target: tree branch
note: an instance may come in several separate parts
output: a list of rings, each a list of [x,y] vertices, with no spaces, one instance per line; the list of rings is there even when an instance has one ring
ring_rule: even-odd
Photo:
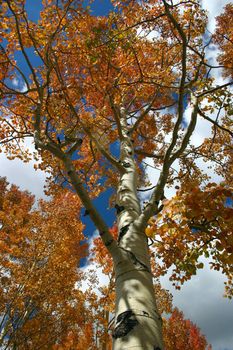
[[[13,15],[15,19],[17,33],[21,50],[22,50],[23,55],[28,65],[33,77],[33,79],[38,89],[39,89],[40,86],[38,81],[37,78],[35,71],[33,67],[25,50],[22,39],[21,35],[20,30],[19,22],[16,14],[11,5],[9,0],[6,0],[7,3],[9,8]]]
[[[73,186],[81,201],[85,207],[98,230],[104,244],[109,251],[113,257],[116,256],[118,249],[117,243],[109,231],[108,227],[96,209],[94,205],[83,185],[82,182],[74,168],[70,159],[63,155],[63,163]]]
[[[192,100],[193,109],[190,123],[185,134],[180,147],[175,153],[168,158],[166,153],[164,158],[164,162],[163,167],[160,173],[159,179],[155,187],[148,204],[140,216],[138,220],[140,225],[144,230],[150,217],[155,214],[159,212],[159,207],[158,209],[159,202],[164,196],[164,188],[166,184],[169,174],[169,170],[172,164],[183,152],[187,146],[193,131],[195,128],[197,118],[198,106],[198,99],[193,96],[193,102]]]
[[[109,152],[108,153],[104,147],[94,135],[92,135],[90,131],[82,125],[84,130],[91,140],[95,143],[97,148],[102,155],[117,169],[118,169],[120,173],[124,173],[125,172],[125,168],[117,161],[115,157],[113,157]]]
[[[157,92],[156,92],[153,97],[152,100],[146,108],[140,115],[133,126],[130,131],[132,133],[136,130],[138,126],[143,119],[146,114],[151,110],[151,108],[157,97]]]
[[[174,127],[172,138],[172,140],[168,148],[164,158],[164,164],[166,164],[167,163],[174,148],[176,144],[178,138],[178,134],[179,128],[182,122],[184,109],[184,98],[185,86],[186,74],[187,44],[187,40],[184,32],[180,25],[175,19],[171,13],[169,9],[169,7],[165,0],[163,0],[163,1],[165,8],[166,13],[168,17],[171,21],[178,32],[179,33],[182,40],[182,72],[179,89],[178,108],[178,115],[177,120]]]
[[[217,86],[211,89],[205,91],[195,96],[198,98],[202,97],[208,94],[210,94],[218,90],[228,86],[233,85],[233,81],[226,83],[220,86]]]
[[[163,159],[164,157],[164,155],[158,155],[149,153],[142,150],[135,149],[134,152],[137,154],[144,155],[145,157],[157,159]]]
[[[56,157],[61,160],[64,165],[66,171],[76,192],[89,215],[97,228],[102,239],[104,244],[109,251],[113,257],[116,256],[118,248],[115,240],[109,231],[107,224],[104,221],[99,213],[96,209],[92,201],[89,196],[89,195],[75,169],[70,158],[65,154],[57,144],[53,142],[44,143],[39,139],[35,140],[37,147],[42,149],[47,150],[53,154]]]
[[[197,98],[193,96],[193,100],[192,102],[193,106],[193,110],[191,115],[191,119],[185,135],[183,139],[180,147],[171,157],[169,161],[170,165],[181,155],[186,148],[190,139],[191,136],[195,128],[197,119],[198,107],[198,100]]]
[[[220,129],[228,133],[233,137],[233,132],[232,132],[228,129],[218,124],[217,121],[212,120],[212,119],[203,113],[199,107],[198,110],[198,114],[200,114],[203,118],[207,120]]]

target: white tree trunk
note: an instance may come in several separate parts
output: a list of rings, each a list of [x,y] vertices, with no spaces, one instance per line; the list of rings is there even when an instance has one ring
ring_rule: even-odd
[[[116,317],[115,328],[113,334],[113,350],[119,350],[137,349],[144,350],[156,350],[163,349],[161,316],[158,313],[150,268],[147,244],[145,235],[137,232],[130,233],[124,237],[124,248],[122,258],[115,264],[116,280]]]
[[[163,350],[161,318],[157,309],[150,265],[147,238],[143,231],[146,224],[140,223],[138,219],[141,213],[140,203],[137,194],[137,171],[133,151],[133,145],[130,136],[126,118],[122,110],[121,127],[122,131],[121,150],[121,155],[120,160],[125,170],[120,179],[118,188],[116,205],[118,220],[118,243],[120,254],[114,259],[114,263],[116,280],[116,298],[115,327],[113,333],[113,350],[127,350],[131,349],[144,350]]]

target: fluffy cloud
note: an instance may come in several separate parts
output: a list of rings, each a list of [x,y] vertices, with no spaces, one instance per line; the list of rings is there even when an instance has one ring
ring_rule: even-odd
[[[232,316],[233,314],[233,302],[223,297],[224,287],[224,277],[216,271],[208,269],[208,261],[204,261],[207,265],[203,270],[199,270],[196,276],[193,276],[190,281],[185,284],[180,291],[175,290],[169,280],[168,276],[161,278],[161,282],[164,288],[168,289],[172,293],[174,305],[180,308],[184,313],[186,318],[190,319],[200,327],[202,333],[206,335],[208,342],[212,344],[214,350],[233,350]]]
[[[21,79],[17,77],[14,77],[12,81],[11,82],[14,88],[15,89],[19,91],[23,92],[27,90],[27,87],[24,81]]]
[[[208,28],[212,33],[214,32],[216,23],[215,18],[223,12],[223,9],[226,5],[227,4],[231,2],[230,0],[202,0],[202,5],[204,9],[208,11]]]
[[[35,171],[34,166],[34,161],[28,162],[30,163],[25,163],[18,159],[13,160],[9,160],[4,153],[0,153],[0,177],[6,177],[9,183],[16,184],[22,190],[27,190],[36,196],[37,199],[42,198],[46,198],[44,192],[44,188],[46,176],[46,173],[39,170]],[[27,146],[33,153],[34,147],[32,143],[27,141]]]

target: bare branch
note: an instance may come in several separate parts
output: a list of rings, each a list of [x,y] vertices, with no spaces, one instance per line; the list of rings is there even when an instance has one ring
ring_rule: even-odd
[[[164,157],[164,155],[158,155],[146,152],[142,150],[135,149],[134,151],[136,154],[140,154],[145,156],[145,157],[157,159],[163,159]]]
[[[115,240],[109,231],[108,227],[96,209],[87,192],[82,184],[82,182],[74,168],[71,160],[67,157],[63,155],[63,162],[65,166],[68,175],[75,190],[82,202],[89,214],[92,220],[96,226],[103,241],[106,247],[114,258],[118,250],[117,244]]]
[[[160,173],[159,179],[155,187],[148,204],[139,218],[139,224],[141,227],[145,227],[150,217],[155,214],[159,212],[159,202],[164,196],[164,188],[166,184],[169,174],[169,170],[172,164],[183,152],[187,146],[196,124],[198,108],[198,99],[195,97],[193,97],[192,105],[193,103],[193,109],[190,122],[185,135],[184,136],[181,145],[177,151],[172,155],[167,156],[168,150],[166,153],[162,169]]]
[[[167,164],[171,154],[176,144],[178,138],[178,134],[179,128],[182,122],[184,109],[184,100],[185,88],[186,74],[187,44],[187,40],[184,32],[180,25],[173,16],[170,11],[169,8],[168,4],[163,0],[163,1],[165,8],[166,13],[168,17],[171,21],[178,32],[179,33],[182,40],[182,73],[180,81],[179,91],[178,104],[178,115],[177,120],[174,127],[172,138],[172,140],[169,147],[168,148],[164,158],[164,164]]]
[[[198,107],[198,102],[197,98],[193,97],[193,102],[192,100],[193,105],[193,109],[190,122],[181,144],[180,148],[171,156],[169,163],[172,164],[183,152],[186,148],[189,142],[191,136],[195,128],[197,119]]]
[[[200,108],[198,108],[198,114],[200,114],[203,118],[207,120],[214,125],[220,129],[228,133],[233,137],[233,132],[223,126],[219,125],[220,124],[216,122],[218,121],[212,119],[206,115],[206,114],[202,112]]]
[[[118,133],[120,140],[123,138],[121,125],[120,122],[120,113],[115,105],[113,100],[111,94],[107,92],[107,93],[109,100],[113,113],[114,118],[116,122]]]
[[[208,94],[210,94],[218,90],[226,87],[229,86],[233,85],[233,81],[231,81],[222,85],[218,86],[215,87],[205,91],[195,96],[198,98],[202,97]]]
[[[140,123],[143,119],[146,114],[150,111],[152,106],[156,99],[158,97],[157,92],[156,92],[153,97],[152,100],[146,108],[140,115],[137,119],[135,123],[131,129],[131,132],[134,132],[137,128]]]

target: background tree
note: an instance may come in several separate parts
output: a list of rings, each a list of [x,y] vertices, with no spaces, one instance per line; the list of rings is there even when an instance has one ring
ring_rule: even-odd
[[[172,349],[180,350],[182,349],[187,350],[191,349],[198,350],[207,350],[205,349],[212,350],[211,346],[207,344],[205,337],[201,334],[199,329],[189,320],[185,320],[182,312],[175,308],[172,313],[169,319],[165,320],[164,325],[164,331],[163,331],[166,350],[174,350]]]
[[[96,227],[113,260],[115,271],[116,295],[116,320],[113,334],[114,350],[132,347],[139,349],[163,348],[161,319],[156,306],[148,246],[148,234],[158,241],[155,245],[166,266],[171,264],[167,257],[173,256],[176,271],[172,278],[182,282],[193,274],[200,265],[197,261],[200,254],[207,253],[218,267],[222,260],[220,255],[224,255],[224,272],[230,277],[227,293],[231,295],[232,258],[232,242],[222,237],[231,225],[226,201],[232,194],[231,171],[232,167],[230,118],[231,102],[230,81],[220,86],[216,85],[212,73],[213,67],[206,61],[206,50],[209,43],[205,41],[206,15],[198,1],[185,1],[175,4],[171,1],[117,1],[114,11],[107,18],[91,16],[80,1],[45,1],[38,24],[28,19],[23,0],[15,2],[6,0],[2,5],[1,85],[2,105],[1,119],[2,123],[1,142],[10,158],[19,157],[26,161],[30,159],[29,153],[22,148],[23,138],[32,137],[41,160],[40,168],[50,172],[49,193],[56,192],[55,182],[64,184],[76,193]],[[114,239],[100,211],[95,208],[93,200],[107,188],[115,190],[110,203],[115,206],[118,238]],[[212,136],[196,147],[192,141],[192,135],[200,118],[208,121],[213,127]],[[173,207],[164,198],[164,190],[173,185],[180,189],[176,195],[184,201],[184,221],[174,207],[171,213],[166,209]],[[211,183],[207,175],[197,165],[197,159],[211,161],[214,169],[222,178],[221,185]],[[151,190],[145,172],[146,158],[151,158],[158,171],[158,178]],[[204,206],[209,203],[205,198],[206,191],[219,193],[210,210]],[[202,203],[202,216],[197,213],[196,196],[193,203],[185,201],[190,192],[198,195],[198,203]],[[142,207],[139,194],[142,189],[148,191],[148,202]],[[14,89],[11,82],[15,78],[20,78],[24,87],[20,90]],[[19,49],[25,63],[23,67],[16,62],[15,55]],[[180,250],[185,256],[184,265],[180,263]],[[167,241],[175,243],[175,255],[172,246],[167,245]],[[185,114],[187,104],[190,114],[188,119]],[[147,39],[153,31],[153,39]]]
[[[66,191],[61,192],[48,202],[41,202],[38,209],[32,209],[34,198],[29,193],[20,191],[15,185],[9,187],[5,179],[1,178],[0,184],[1,188],[0,199],[0,276],[1,280],[0,291],[0,329],[1,333],[0,344],[2,349],[12,348],[23,349],[51,349],[53,344],[60,343],[66,340],[67,336],[72,334],[77,344],[82,338],[82,333],[90,320],[85,305],[86,296],[78,287],[84,275],[78,267],[80,263],[80,259],[86,256],[87,252],[86,244],[79,243],[85,239],[82,233],[83,226],[78,218],[80,203],[77,197]]]

